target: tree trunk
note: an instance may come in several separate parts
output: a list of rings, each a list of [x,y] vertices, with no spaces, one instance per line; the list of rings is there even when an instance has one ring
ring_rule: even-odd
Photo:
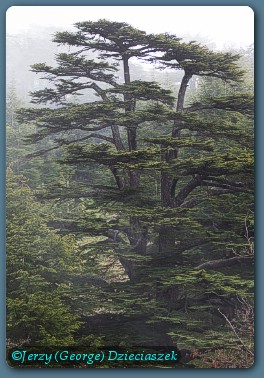
[[[147,234],[146,230],[142,229],[139,219],[136,217],[130,217],[130,226],[128,234],[128,237],[130,241],[131,247],[129,251],[137,254],[144,255],[146,254],[147,246]],[[137,124],[127,128],[128,147],[129,151],[137,150]],[[138,172],[134,170],[130,169],[126,170],[129,180],[129,188],[137,188],[140,183],[140,177]],[[120,261],[126,270],[130,278],[133,279],[136,274],[136,271],[133,263],[130,263],[126,258],[120,259]],[[124,96],[125,106],[125,110],[126,114],[132,113],[135,109],[135,104],[133,100],[131,95],[125,93]],[[129,57],[127,55],[123,55],[123,60],[124,78],[125,84],[130,84],[130,78],[129,62],[128,64]]]
[[[127,128],[127,132],[128,144],[129,151],[137,150],[137,125],[135,125],[132,127]],[[131,80],[130,79],[130,73],[128,61],[129,60],[128,56],[124,55],[123,57],[123,61],[124,77],[125,84],[129,84]],[[131,95],[127,94],[124,94],[125,107],[125,111],[126,113],[133,112],[135,109],[135,104],[133,103]],[[137,172],[130,170],[129,175],[130,187],[136,187],[140,184],[139,176],[138,172]]]
[[[168,226],[164,226],[160,229],[159,236],[159,251],[160,253],[169,254],[174,252],[175,250],[175,229],[172,227]]]
[[[170,174],[166,172],[161,172],[161,203],[163,207],[169,207],[174,208],[178,205],[175,199],[175,194],[177,182],[176,178]],[[169,253],[167,252],[175,251],[175,229],[169,226],[167,226],[159,232],[159,248],[160,252]],[[192,76],[191,74],[185,73],[182,79],[181,85],[179,90],[176,109],[176,112],[183,112],[184,102],[185,96],[188,83]],[[172,160],[178,158],[178,149],[176,148],[172,151],[168,151],[163,154],[162,160],[169,164]],[[181,129],[179,123],[179,121],[175,120],[172,130],[172,138],[180,137],[181,133]],[[166,145],[162,146],[166,148]]]
[[[167,173],[161,173],[161,198],[162,206],[167,207],[176,207],[175,198],[175,193],[177,181],[173,176]],[[185,73],[182,79],[181,85],[179,90],[176,109],[176,112],[182,112],[184,107],[184,102],[186,91],[188,84],[189,80],[191,79],[192,75],[188,73]],[[173,151],[169,151],[164,154],[162,160],[170,163],[174,159],[178,158],[178,150],[176,147]],[[179,121],[175,120],[172,131],[172,138],[180,137],[181,133],[181,128],[179,124]],[[166,147],[166,145],[163,146]]]

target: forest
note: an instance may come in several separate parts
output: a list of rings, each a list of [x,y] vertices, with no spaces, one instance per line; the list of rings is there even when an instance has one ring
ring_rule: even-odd
[[[220,51],[198,41],[186,41],[173,34],[149,34],[126,23],[101,20],[75,23],[75,31],[56,31],[46,50],[40,45],[42,63],[36,61],[12,81],[12,64],[24,64],[12,58],[30,50],[30,44],[14,45],[9,55],[10,63],[7,85],[6,132],[7,191],[6,276],[7,347],[32,346],[46,347],[71,346],[95,348],[113,346],[121,348],[177,347],[181,354],[180,362],[174,368],[248,368],[254,363],[254,47]],[[28,87],[33,73],[36,81]],[[16,81],[25,79],[19,89]],[[124,362],[120,367],[131,367]]]

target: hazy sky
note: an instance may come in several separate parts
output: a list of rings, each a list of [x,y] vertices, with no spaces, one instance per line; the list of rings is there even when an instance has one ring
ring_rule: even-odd
[[[74,22],[94,20],[101,18],[118,21],[124,21],[147,32],[170,32],[176,34],[180,37],[187,34],[194,37],[197,36],[204,38],[215,44],[217,48],[232,47],[238,48],[252,44],[254,40],[254,15],[252,9],[246,6],[13,6],[7,12],[7,21],[6,28],[8,34],[15,34],[26,31],[30,28],[34,28],[37,30],[39,26],[64,28],[69,30]]]

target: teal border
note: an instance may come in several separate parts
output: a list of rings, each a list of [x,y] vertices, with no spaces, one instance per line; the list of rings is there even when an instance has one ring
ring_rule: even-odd
[[[157,376],[164,375],[168,376],[201,377],[218,376],[232,377],[245,376],[254,378],[263,376],[264,370],[264,324],[263,320],[264,304],[262,288],[264,288],[264,275],[262,271],[264,267],[264,256],[262,252],[264,244],[264,209],[263,188],[264,179],[262,163],[264,162],[264,131],[263,127],[264,115],[264,90],[263,60],[264,50],[263,38],[264,22],[264,3],[260,0],[220,0],[202,0],[184,0],[133,0],[96,0],[44,0],[0,0],[0,105],[1,109],[0,114],[0,228],[0,275],[1,279],[0,294],[0,375],[5,378],[26,377],[32,377],[39,374],[44,377],[81,375],[102,377],[108,375],[120,377],[124,375],[130,377],[136,375]],[[98,5],[102,6],[111,5],[147,5],[151,6],[182,5],[186,6],[203,5],[250,6],[255,12],[255,38],[256,60],[255,64],[256,106],[256,125],[255,140],[256,162],[255,166],[256,188],[256,270],[256,333],[255,337],[256,343],[256,354],[254,366],[248,369],[196,369],[167,370],[149,369],[140,369],[132,370],[117,369],[109,370],[59,369],[46,370],[38,369],[13,369],[6,365],[5,358],[5,242],[5,11],[12,6],[24,6],[30,6],[50,5],[65,6]]]

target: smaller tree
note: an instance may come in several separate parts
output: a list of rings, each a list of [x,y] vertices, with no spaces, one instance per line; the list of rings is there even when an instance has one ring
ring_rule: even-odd
[[[73,314],[67,299],[70,295],[69,285],[70,281],[69,276],[73,275],[78,268],[78,258],[72,236],[62,237],[57,235],[46,226],[42,205],[36,202],[24,176],[15,176],[9,168],[7,178],[7,238],[6,242],[7,248],[7,338],[13,341],[24,339],[30,339],[33,345],[66,345],[74,343],[74,333],[80,326],[77,316]]]

